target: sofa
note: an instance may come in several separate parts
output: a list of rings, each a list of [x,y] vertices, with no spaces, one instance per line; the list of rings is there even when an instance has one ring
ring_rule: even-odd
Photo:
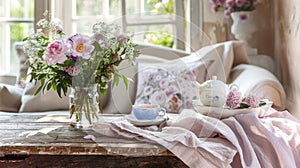
[[[141,52],[134,66],[130,66],[125,62],[120,65],[121,72],[130,78],[129,87],[127,90],[124,84],[120,82],[119,85],[109,89],[105,96],[101,95],[101,101],[104,113],[121,113],[123,114],[130,113],[132,104],[150,101],[145,99],[151,99],[157,103],[167,106],[170,112],[179,112],[184,108],[191,108],[190,99],[194,99],[197,95],[197,91],[193,84],[189,82],[188,75],[192,74],[192,80],[197,80],[200,84],[214,76],[229,85],[236,84],[243,95],[254,94],[262,98],[268,99],[273,102],[273,108],[280,110],[285,109],[286,97],[284,90],[281,84],[273,74],[267,70],[257,66],[249,64],[249,58],[246,52],[243,42],[237,41],[229,41],[206,46],[194,52],[190,53],[184,51],[152,45],[139,43],[137,49]],[[25,63],[26,57],[23,48],[23,43],[18,43],[14,46],[20,59],[20,72],[16,79],[15,85],[14,80],[4,81],[8,78],[3,76],[0,79],[0,111],[7,112],[34,112],[55,111],[62,110],[67,111],[69,107],[68,100],[68,95],[59,98],[56,92],[52,90],[34,96],[38,84],[32,83],[26,75],[28,68]],[[156,92],[153,92],[153,88],[161,85],[165,87],[159,91],[159,93],[169,85],[168,89],[175,87],[179,88],[178,94],[173,94],[171,98],[163,97]],[[159,83],[155,84],[151,87],[145,88],[145,76],[152,79],[155,74]],[[182,84],[172,81],[179,76],[183,76],[178,80],[182,81]],[[157,76],[157,72],[163,73],[169,77]],[[148,89],[152,90],[145,95]],[[157,97],[151,98],[154,94]],[[179,99],[184,98],[184,101]],[[176,105],[173,100],[176,100]]]

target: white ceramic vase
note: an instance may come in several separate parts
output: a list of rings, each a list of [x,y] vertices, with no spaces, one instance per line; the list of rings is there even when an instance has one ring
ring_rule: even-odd
[[[231,31],[237,40],[245,41],[246,47],[248,54],[256,54],[257,52],[257,50],[253,48],[249,45],[249,41],[253,35],[253,34],[256,30],[254,14],[253,11],[243,11],[239,12],[235,12],[231,13],[231,16],[233,20],[233,23],[231,27]],[[244,19],[241,18],[245,17],[244,18]]]

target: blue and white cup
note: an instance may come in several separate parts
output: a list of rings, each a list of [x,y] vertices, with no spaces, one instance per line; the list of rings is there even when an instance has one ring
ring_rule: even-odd
[[[154,120],[159,117],[163,117],[166,113],[166,111],[165,109],[160,107],[160,105],[148,104],[139,104],[137,105],[133,105],[132,108],[132,113],[136,119],[141,120]]]

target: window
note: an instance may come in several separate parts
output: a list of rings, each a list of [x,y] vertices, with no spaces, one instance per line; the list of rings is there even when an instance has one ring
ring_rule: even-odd
[[[0,0],[0,40],[1,38],[0,47],[0,74],[4,74],[14,72],[18,72],[14,70],[17,70],[19,66],[17,57],[15,53],[14,47],[14,43],[22,40],[33,28],[33,19],[34,15],[33,11],[34,5],[34,0]]]
[[[192,47],[198,49],[200,44],[201,38],[199,31],[202,29],[201,24],[202,23],[200,11],[202,1],[194,0],[180,0],[182,1],[169,0],[81,0],[0,0],[0,53],[1,62],[0,63],[0,74],[7,73],[16,73],[18,70],[18,60],[13,47],[14,43],[22,40],[33,28],[37,20],[42,19],[42,14],[46,9],[49,10],[53,18],[57,18],[61,20],[67,36],[76,33],[87,33],[91,32],[91,26],[97,21],[114,22],[122,26],[123,31],[130,32],[134,32],[136,41],[152,43],[189,51]]]
[[[118,23],[122,27],[123,31],[130,32],[134,32],[136,41],[153,43],[158,45],[162,45],[170,47],[173,47],[174,39],[173,37],[176,37],[176,33],[180,34],[184,34],[183,24],[179,25],[176,25],[175,14],[184,17],[182,11],[175,11],[176,2],[172,0],[132,0],[91,0],[87,1],[73,0],[63,0],[65,1],[56,0],[53,9],[57,9],[52,13],[56,13],[56,17],[62,19],[65,26],[63,26],[68,34],[89,32],[91,29],[91,25],[96,21],[101,21]],[[183,5],[183,1],[177,1],[182,5]],[[63,13],[63,11],[68,11],[68,13]]]

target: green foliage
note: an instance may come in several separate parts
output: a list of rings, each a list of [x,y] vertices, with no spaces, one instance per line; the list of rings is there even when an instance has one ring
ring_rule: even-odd
[[[161,28],[156,32],[151,32],[149,29],[148,31],[145,35],[145,42],[162,46],[164,46],[172,48],[174,43],[174,40],[172,35],[169,30],[163,29],[165,28]],[[169,0],[165,1],[161,0],[146,0],[145,7],[147,11],[153,12],[157,14],[168,15],[173,15],[174,13],[174,4],[173,0]]]
[[[172,48],[174,43],[173,35],[169,33],[168,33],[167,29],[164,33],[162,30],[159,32],[148,32],[145,36],[145,41],[146,43],[150,43],[154,44],[168,47]]]

